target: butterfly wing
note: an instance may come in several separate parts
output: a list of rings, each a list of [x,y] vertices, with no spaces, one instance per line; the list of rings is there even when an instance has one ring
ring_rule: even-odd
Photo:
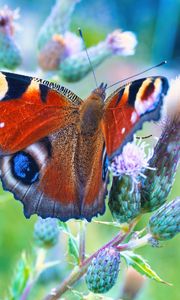
[[[34,78],[20,75],[1,72],[0,77],[0,160],[1,179],[4,189],[12,192],[17,200],[21,200],[24,206],[24,213],[27,218],[35,213],[43,217],[57,217],[64,221],[73,218],[85,218],[90,221],[93,216],[104,212],[104,196],[106,192],[106,183],[107,175],[102,178],[102,174],[104,139],[100,130],[95,139],[93,137],[85,138],[81,135],[78,127],[79,123],[79,109],[83,102],[74,94],[68,90],[60,86],[55,86],[49,82]]]
[[[67,219],[71,216],[78,215],[78,211],[76,181],[73,162],[73,151],[74,147],[73,143],[76,143],[76,134],[71,130],[76,123],[79,115],[79,110],[82,100],[70,91],[61,86],[36,78],[10,73],[0,72],[0,162],[1,178],[4,189],[12,192],[18,200],[23,201],[25,214],[28,218],[32,213],[37,213],[43,217],[52,216],[62,217],[62,219]],[[62,134],[62,130],[66,130],[64,133],[64,144],[62,138],[58,140],[60,144],[54,144],[57,139],[57,133]],[[57,155],[62,152],[59,158],[57,162]],[[63,164],[59,163],[64,160],[67,162]],[[56,195],[61,188],[60,195]],[[55,156],[56,149],[59,149]]]
[[[140,129],[145,121],[156,120],[160,119],[160,111],[162,104],[163,97],[166,95],[168,88],[168,80],[164,77],[151,77],[137,80],[122,87],[114,92],[107,100],[105,107],[104,116],[102,122],[102,130],[104,135],[107,153],[109,158],[112,159],[116,155],[117,155],[121,152],[122,148],[127,142],[132,140],[134,132]]]
[[[13,193],[15,198],[23,203],[24,207],[24,215],[28,218],[33,214],[37,214],[44,218],[49,217],[57,217],[64,221],[70,218],[80,216],[77,188],[76,189],[77,181],[75,174],[75,167],[73,159],[73,154],[74,142],[76,142],[76,137],[72,130],[66,128],[66,133],[70,134],[72,139],[66,143],[65,140],[61,141],[61,146],[65,148],[58,147],[58,151],[55,147],[54,149],[57,139],[52,135],[37,142],[31,145],[26,148],[11,155],[1,157],[0,160],[1,178],[4,189]]]
[[[104,140],[100,134],[95,142],[91,139],[85,141],[79,132],[76,124],[69,124],[69,125],[31,145],[26,148],[11,155],[3,156],[0,159],[1,178],[4,189],[12,192],[17,200],[21,200],[24,206],[24,215],[28,218],[33,214],[37,214],[44,218],[49,217],[56,217],[64,221],[73,218],[85,218],[89,221],[97,214],[103,214],[105,209],[104,199],[106,191],[107,174],[102,177],[102,171],[103,159],[102,155]]]
[[[70,91],[62,86],[35,78],[11,73],[0,72],[0,155],[14,153],[24,148],[55,131],[59,128],[66,126],[70,119],[74,118],[78,111],[78,107],[82,102],[82,100]]]

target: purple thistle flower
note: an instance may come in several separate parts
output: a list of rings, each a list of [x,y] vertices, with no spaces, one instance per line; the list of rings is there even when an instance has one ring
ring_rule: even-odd
[[[58,70],[60,65],[62,61],[68,57],[78,53],[82,50],[82,39],[75,34],[71,32],[67,31],[64,35],[57,34],[53,35],[52,39],[45,45],[43,49],[40,51],[38,59],[40,65],[42,69],[47,70]]]
[[[1,32],[9,36],[13,36],[15,29],[19,28],[18,27],[18,26],[15,22],[18,18],[19,20],[19,10],[18,8],[14,10],[8,9],[10,8],[6,5],[3,5],[5,6],[1,9],[0,10],[0,32]]]
[[[129,55],[133,55],[135,51],[135,49],[137,45],[137,40],[135,35],[133,32],[127,31],[123,32],[119,29],[116,30],[107,36],[106,43],[108,49],[114,53],[112,54],[128,56]]]
[[[69,31],[68,31],[64,34],[63,39],[64,37],[64,42],[66,47],[65,52],[65,57],[67,57],[75,54],[80,52],[81,51],[83,47],[83,43],[81,38],[75,34]]]
[[[135,138],[134,141],[125,145],[121,154],[115,157],[111,163],[109,168],[113,175],[112,186],[109,195],[109,200],[108,204],[112,215],[114,219],[118,222],[123,223],[132,221],[136,217],[141,214],[141,201],[140,186],[139,182],[141,177],[145,178],[144,171],[145,169],[149,168],[148,160],[152,157],[153,152],[152,149],[148,148],[148,154],[146,154],[145,149],[148,145],[140,140],[135,142]]]
[[[152,156],[153,155],[153,151],[150,147],[148,150],[148,154],[146,154],[145,149],[148,145],[140,139],[139,141],[135,141],[135,140],[131,143],[127,143],[123,148],[122,153],[114,158],[109,168],[113,175],[113,176],[117,176],[128,175],[132,177],[135,182],[136,180],[139,175],[143,177],[145,177],[144,173],[143,173],[145,169],[150,168],[151,169],[148,162]]]

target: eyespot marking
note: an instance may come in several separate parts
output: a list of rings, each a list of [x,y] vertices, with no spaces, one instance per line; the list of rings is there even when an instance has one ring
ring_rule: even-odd
[[[39,169],[38,165],[32,156],[26,152],[20,151],[21,152],[17,152],[11,159],[11,166],[12,172],[15,178],[19,180],[24,184],[26,184],[28,185],[33,183],[39,180]]]

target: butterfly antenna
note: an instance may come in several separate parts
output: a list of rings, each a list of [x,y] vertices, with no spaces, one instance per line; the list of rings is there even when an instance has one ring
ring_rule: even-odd
[[[94,70],[93,66],[88,53],[84,38],[82,32],[81,28],[78,28],[79,34],[83,42],[85,51],[90,65],[93,75],[96,86],[98,89],[98,84]]]
[[[162,62],[145,70],[129,77],[128,77],[125,79],[118,81],[115,83],[107,87],[107,89],[112,87],[117,84],[121,83],[125,81],[138,76],[149,71],[153,69],[161,66],[167,63],[167,61],[162,61]]]

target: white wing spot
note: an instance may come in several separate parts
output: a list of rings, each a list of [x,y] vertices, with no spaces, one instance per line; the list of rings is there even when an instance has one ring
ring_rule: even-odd
[[[134,124],[137,120],[138,115],[137,114],[136,112],[133,112],[131,116],[131,123]]]
[[[1,128],[5,127],[5,123],[4,122],[0,122],[0,128]]]
[[[125,128],[122,128],[121,133],[124,134],[126,130]]]

